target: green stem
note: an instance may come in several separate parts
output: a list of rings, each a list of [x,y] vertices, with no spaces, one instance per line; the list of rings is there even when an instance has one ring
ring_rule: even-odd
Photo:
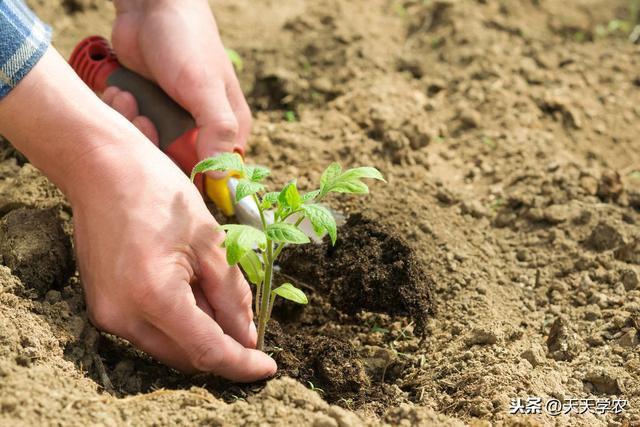
[[[283,249],[285,245],[285,243],[281,243],[277,248],[273,257],[273,261],[275,262],[275,261],[278,257]],[[304,217],[302,216],[296,221],[295,225],[297,228],[304,219]]]
[[[260,311],[261,297],[262,283],[261,283],[256,286],[255,305],[255,310],[256,318],[259,318]]]
[[[263,231],[265,231],[267,226],[266,221],[266,217],[265,219],[263,208],[262,210],[260,201],[255,193],[252,195],[255,203],[258,209],[260,215]]]
[[[276,298],[276,294],[274,293],[271,294],[270,300],[267,318],[267,322],[270,320],[273,307]]]
[[[267,239],[267,250],[265,255],[263,252],[263,261],[265,265],[265,274],[262,283],[256,287],[255,307],[256,315],[258,322],[258,334],[257,349],[262,350],[264,346],[264,336],[268,319],[267,314],[269,298],[268,296],[271,290],[272,272],[273,265],[272,256],[273,245],[271,241]],[[265,216],[259,199],[256,194],[253,194],[253,199],[258,209],[262,225],[262,232],[266,231],[267,225]]]
[[[263,350],[264,346],[264,337],[268,320],[269,297],[271,293],[271,287],[273,272],[273,241],[267,239],[267,248],[265,264],[265,275],[261,291],[262,299],[260,312],[258,318],[258,331],[257,350]]]

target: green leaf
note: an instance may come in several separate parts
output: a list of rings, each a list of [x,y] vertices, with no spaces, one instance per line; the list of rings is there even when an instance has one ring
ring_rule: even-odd
[[[321,194],[325,194],[329,191],[324,191],[328,184],[329,185],[339,177],[342,171],[341,166],[337,163],[332,163],[326,168],[321,177],[320,184],[321,184],[320,188]]]
[[[276,222],[267,226],[266,233],[267,238],[275,242],[284,243],[302,244],[310,242],[309,238],[300,230],[292,224],[280,222]]]
[[[225,48],[226,53],[229,59],[233,65],[235,69],[239,72],[242,72],[243,68],[243,61],[241,57],[238,52],[234,50],[229,48]]]
[[[356,194],[368,194],[369,190],[368,186],[363,182],[356,179],[352,181],[341,181],[337,182],[329,188],[329,192],[345,193]]]
[[[265,178],[270,175],[270,171],[266,168],[261,166],[257,166],[245,166],[245,172],[246,178],[254,182],[261,182]]]
[[[356,179],[368,178],[380,180],[386,182],[383,177],[379,170],[373,167],[356,167],[358,168],[353,168],[346,171],[341,175],[341,179],[349,180]]]
[[[279,193],[277,192],[270,192],[263,195],[261,203],[261,208],[264,210],[270,209],[277,201]]]
[[[240,260],[247,252],[252,251],[255,246],[262,247],[266,244],[266,236],[264,232],[248,225],[230,224],[220,226],[221,229],[226,231],[226,237],[224,243],[226,250],[226,256],[228,264],[233,265],[237,264]]]
[[[272,291],[272,293],[288,300],[295,302],[299,304],[308,304],[308,300],[306,296],[303,291],[297,288],[290,283],[284,283]]]
[[[269,192],[265,194],[264,195],[262,199],[263,200],[269,201],[271,204],[275,204],[277,202],[279,193],[277,192]]]
[[[305,203],[312,201],[320,194],[320,190],[314,190],[309,192],[308,192],[301,196],[301,200],[304,204]]]
[[[216,156],[208,158],[201,161],[194,167],[191,173],[191,180],[193,181],[194,177],[199,173],[203,173],[209,171],[243,171],[243,164],[242,157],[236,153],[222,153]]]
[[[295,122],[297,119],[296,115],[294,111],[289,110],[284,113],[284,117],[287,122]]]
[[[235,197],[237,203],[245,197],[250,196],[258,192],[264,191],[264,185],[256,182],[251,181],[246,179],[239,180],[236,188],[236,192]]]
[[[335,244],[337,236],[337,227],[335,219],[329,210],[324,206],[317,204],[307,204],[302,206],[302,208],[305,213],[305,217],[309,219],[313,227],[314,232],[321,238],[325,232],[330,236],[332,244]]]
[[[299,209],[302,202],[300,195],[297,189],[295,181],[292,181],[285,185],[285,186],[278,196],[278,201],[281,206],[288,207],[293,211]]]
[[[264,271],[260,259],[252,249],[251,251],[246,252],[244,256],[240,258],[239,262],[242,268],[246,274],[249,281],[256,285],[260,285],[264,278]]]
[[[384,181],[382,174],[376,169],[372,167],[361,167],[355,168],[342,172],[340,167],[336,162],[326,169],[321,178],[321,188],[320,197],[329,192],[360,194],[368,193],[369,190],[367,185],[360,180],[366,178],[376,179]]]

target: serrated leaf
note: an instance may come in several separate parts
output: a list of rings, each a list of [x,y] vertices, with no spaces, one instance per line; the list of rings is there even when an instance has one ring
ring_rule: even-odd
[[[313,190],[302,195],[301,198],[302,203],[306,203],[312,201],[320,194],[320,190]]]
[[[245,255],[240,258],[239,263],[246,274],[249,281],[256,285],[260,285],[264,278],[264,272],[262,264],[257,254],[252,250],[245,253]]]
[[[192,181],[198,173],[202,173],[210,171],[243,171],[243,164],[242,157],[236,153],[221,153],[219,155],[205,159],[199,162],[193,169],[190,177]]]
[[[275,242],[284,243],[302,244],[310,242],[309,237],[305,235],[305,234],[293,224],[278,222],[266,226],[266,234],[267,238]]]
[[[321,238],[325,232],[330,236],[332,244],[335,244],[337,236],[337,227],[335,219],[329,210],[324,206],[317,204],[307,204],[302,206],[302,208],[305,213],[305,217],[308,218],[312,225],[314,232]]]
[[[341,174],[342,170],[341,166],[337,163],[334,162],[327,167],[323,173],[320,180],[320,188],[321,194],[325,194],[327,191],[324,190],[326,186],[334,181]]]
[[[251,166],[245,166],[245,174],[247,179],[254,182],[261,182],[265,178],[270,175],[270,170],[264,167],[255,165]]]
[[[372,167],[358,167],[356,168],[348,169],[341,175],[341,179],[349,180],[356,179],[368,178],[380,180],[386,182],[383,177],[381,173],[376,168]]]
[[[303,291],[297,288],[290,283],[284,283],[272,291],[272,293],[288,300],[295,302],[299,304],[308,304],[308,300],[306,296]]]
[[[247,179],[242,179],[238,181],[236,189],[235,199],[237,203],[245,197],[250,196],[258,192],[264,191],[264,185],[256,182],[251,181]]]
[[[264,210],[270,209],[277,201],[279,193],[277,192],[270,192],[268,193],[267,193],[262,196],[261,207]]]
[[[295,181],[292,181],[285,185],[285,186],[278,196],[278,201],[281,206],[288,207],[293,211],[299,209],[302,202],[300,195],[297,189]]]
[[[269,201],[271,204],[275,204],[277,202],[278,198],[279,192],[269,192],[265,194],[264,195],[262,199],[265,200]]]
[[[331,186],[328,191],[331,192],[343,193],[358,194],[368,194],[369,190],[368,186],[363,182],[356,179],[352,181],[340,181]]]
[[[335,167],[332,165],[326,170],[321,179],[321,189],[320,196],[324,195],[329,192],[360,194],[368,193],[369,190],[367,185],[360,180],[366,178],[376,179],[384,181],[382,174],[376,169],[372,167],[361,167],[350,169],[344,172],[340,172],[339,166]]]
[[[253,250],[256,246],[260,247],[266,245],[266,236],[264,232],[248,225],[230,224],[220,226],[220,229],[226,231],[226,235],[224,243],[226,250],[226,257],[229,265],[236,265],[246,253]]]

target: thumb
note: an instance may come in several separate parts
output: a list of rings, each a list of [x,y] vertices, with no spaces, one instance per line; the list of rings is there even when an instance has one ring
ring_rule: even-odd
[[[198,158],[202,159],[214,156],[222,152],[232,152],[239,132],[239,122],[228,98],[224,82],[220,80],[219,82],[210,84],[206,89],[197,94],[189,103],[188,109],[193,115],[199,129],[196,143]]]

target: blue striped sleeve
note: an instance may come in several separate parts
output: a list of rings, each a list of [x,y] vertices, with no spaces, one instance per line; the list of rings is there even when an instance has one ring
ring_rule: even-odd
[[[7,95],[35,65],[45,52],[50,42],[51,34],[51,29],[42,23],[21,0],[0,0],[0,99]]]

